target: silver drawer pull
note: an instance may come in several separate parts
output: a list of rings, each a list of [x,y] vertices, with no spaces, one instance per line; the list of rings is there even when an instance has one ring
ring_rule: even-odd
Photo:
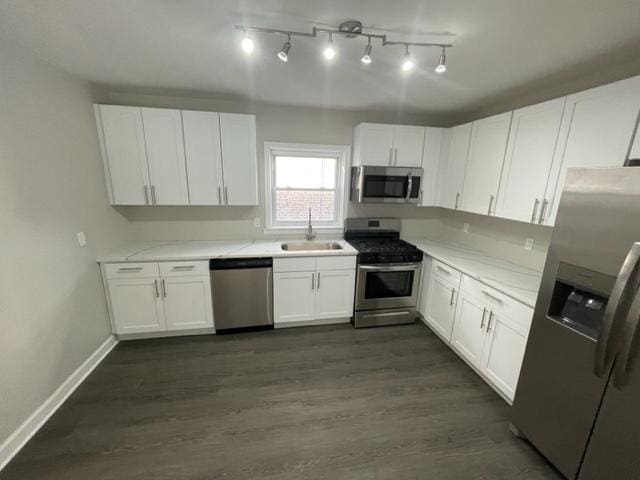
[[[165,299],[167,297],[167,293],[166,288],[165,279],[162,279],[161,282],[162,291],[162,295]]]
[[[192,270],[196,267],[192,265],[188,266],[174,266],[172,269],[172,270],[177,271],[187,271]]]
[[[542,203],[542,206],[539,219],[538,224],[544,224],[545,220],[546,211],[549,203],[547,199],[545,198]]]
[[[481,321],[480,329],[483,330],[485,325],[485,317],[487,312],[487,308],[485,307],[484,306],[483,311]]]
[[[120,272],[135,272],[142,271],[143,268],[141,267],[121,267],[117,270]]]
[[[492,210],[493,204],[495,197],[492,195],[490,195],[489,203],[487,213],[487,215],[491,215],[492,214]]]
[[[156,278],[154,281],[155,292],[156,298],[159,298],[159,296],[158,281]]]
[[[533,210],[531,218],[531,223],[536,223],[537,212],[540,201],[540,200],[536,198],[534,202]]]
[[[456,292],[455,288],[452,288],[450,302],[450,306],[452,306],[454,305],[455,293]]]
[[[497,302],[502,303],[503,303],[503,300],[493,295],[485,290],[480,291],[485,295]]]
[[[448,270],[439,265],[436,265],[436,268],[444,272],[445,273],[450,275],[451,273],[452,272]]]

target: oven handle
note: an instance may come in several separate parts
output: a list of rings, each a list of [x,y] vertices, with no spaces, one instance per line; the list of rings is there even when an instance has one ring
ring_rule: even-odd
[[[369,271],[396,271],[417,270],[421,267],[421,263],[413,263],[409,264],[398,265],[400,264],[384,266],[364,265],[360,265],[358,268],[362,270]]]

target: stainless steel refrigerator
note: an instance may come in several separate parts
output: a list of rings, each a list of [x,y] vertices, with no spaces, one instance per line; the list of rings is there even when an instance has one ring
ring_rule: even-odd
[[[516,432],[527,439],[569,479],[589,480],[602,479],[640,479],[640,359],[638,355],[640,344],[639,324],[640,314],[640,167],[605,169],[571,169],[568,173],[546,262],[542,282],[512,411],[512,424]]]

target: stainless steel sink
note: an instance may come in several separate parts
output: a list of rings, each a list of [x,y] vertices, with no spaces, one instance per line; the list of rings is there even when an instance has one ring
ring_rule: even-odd
[[[343,248],[341,244],[337,242],[289,242],[281,244],[282,250],[289,251],[307,251],[330,250],[340,250]]]

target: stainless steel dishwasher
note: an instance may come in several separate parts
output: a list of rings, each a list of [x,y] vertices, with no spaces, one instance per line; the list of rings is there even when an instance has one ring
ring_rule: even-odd
[[[264,327],[273,326],[273,319],[272,258],[246,258],[242,259],[210,259],[210,272],[215,326],[217,331],[222,330],[249,327]]]

